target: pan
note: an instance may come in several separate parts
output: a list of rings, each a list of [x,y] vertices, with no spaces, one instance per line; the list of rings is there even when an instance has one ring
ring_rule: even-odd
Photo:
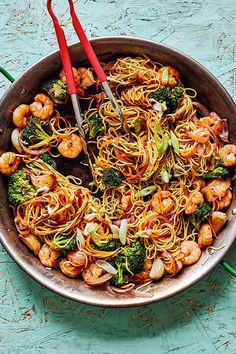
[[[212,270],[223,258],[235,240],[236,230],[236,199],[235,197],[227,211],[228,221],[226,226],[215,241],[211,253],[203,252],[198,263],[186,268],[175,278],[165,279],[153,285],[151,298],[137,297],[127,294],[114,296],[99,288],[93,288],[88,286],[80,280],[67,278],[58,270],[46,269],[34,255],[18,239],[13,220],[13,215],[8,205],[7,196],[7,180],[0,175],[0,233],[1,241],[6,250],[19,266],[34,279],[44,286],[53,291],[68,298],[87,304],[105,307],[128,307],[142,305],[155,302],[171,297],[196,283]],[[92,39],[91,43],[100,61],[107,61],[120,56],[137,56],[145,54],[154,60],[175,67],[180,73],[184,86],[194,88],[198,93],[198,98],[208,109],[216,112],[223,118],[228,119],[231,143],[236,143],[236,110],[235,105],[228,93],[212,74],[190,57],[173,48],[144,39],[120,36],[122,37],[109,37]],[[0,105],[1,109],[0,124],[0,154],[10,148],[10,135],[13,127],[11,121],[13,111],[20,103],[30,103],[43,82],[58,74],[62,66],[59,52],[56,51],[40,60],[19,77],[10,87],[1,100]],[[78,43],[69,47],[73,65],[78,67],[88,64],[82,46]],[[233,275],[236,275],[235,271],[229,264],[223,263]],[[2,69],[1,71],[13,82],[13,78]],[[234,197],[236,192],[235,188],[233,188]]]

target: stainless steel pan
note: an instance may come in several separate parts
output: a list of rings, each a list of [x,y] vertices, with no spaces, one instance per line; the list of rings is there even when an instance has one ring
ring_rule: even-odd
[[[215,267],[222,259],[234,241],[236,233],[236,218],[232,212],[236,205],[235,197],[227,212],[229,220],[226,226],[214,243],[215,247],[225,246],[217,251],[203,264],[207,256],[205,251],[197,264],[187,268],[175,278],[163,280],[153,285],[153,298],[139,298],[128,295],[121,295],[113,296],[101,289],[89,287],[80,280],[67,278],[58,270],[47,270],[38,260],[18,239],[11,211],[8,206],[6,188],[6,181],[5,177],[0,177],[0,234],[2,243],[7,251],[20,267],[41,284],[61,295],[77,301],[93,305],[108,307],[125,307],[142,305],[162,300],[178,293],[196,283]],[[178,69],[182,80],[185,86],[194,88],[198,93],[199,100],[210,110],[214,110],[223,118],[228,118],[230,133],[230,141],[236,143],[236,113],[235,104],[220,83],[201,65],[186,55],[172,48],[150,41],[128,37],[107,37],[91,40],[92,45],[99,58],[104,61],[123,55],[139,55],[146,54],[153,59],[165,64],[171,65]],[[14,108],[20,104],[30,102],[38,91],[42,82],[58,73],[61,68],[61,64],[59,52],[55,52],[45,57],[30,68],[14,82],[5,94],[0,103],[1,110],[0,121],[1,136],[0,141],[0,153],[7,150],[10,145],[10,135],[12,128],[11,119]],[[86,58],[81,46],[78,44],[70,46],[71,58],[75,66],[86,64]]]

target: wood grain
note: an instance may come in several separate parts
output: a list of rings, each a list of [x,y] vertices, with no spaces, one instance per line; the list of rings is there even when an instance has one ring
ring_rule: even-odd
[[[189,290],[171,299],[152,305],[140,308],[124,309],[104,309],[87,306],[67,300],[47,290],[28,277],[11,259],[4,250],[0,248],[0,353],[9,354],[30,353],[45,354],[72,353],[111,354],[124,353],[128,354],[181,353],[236,353],[236,280],[219,266],[202,281]],[[112,35],[133,35],[165,43],[187,53],[206,67],[216,76],[234,98],[236,94],[235,82],[236,6],[235,0],[179,0],[145,0],[99,0],[95,1],[77,0],[75,6],[89,37]],[[55,37],[50,19],[46,11],[45,0],[20,0],[16,3],[10,0],[0,0],[0,29],[1,33],[0,62],[16,78],[39,59],[57,48]],[[77,39],[70,24],[66,1],[59,0],[53,2],[57,8],[60,19],[66,30],[68,41],[73,44]],[[236,244],[225,258],[232,264],[236,264]],[[9,84],[2,76],[0,82],[0,94],[3,95]]]

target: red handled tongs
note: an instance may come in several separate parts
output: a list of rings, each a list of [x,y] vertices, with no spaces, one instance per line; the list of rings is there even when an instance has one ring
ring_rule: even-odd
[[[70,7],[70,12],[73,26],[78,36],[89,61],[102,85],[118,116],[124,130],[129,136],[130,140],[133,140],[133,137],[129,128],[123,117],[122,112],[108,84],[106,75],[103,70],[93,49],[87,37],[75,12],[73,2],[72,0],[68,0]],[[60,25],[58,20],[51,8],[51,4],[52,0],[47,0],[47,5],[48,11],[53,21],[60,51],[61,58],[63,66],[65,72],[69,95],[70,95],[75,113],[75,115],[81,136],[84,138],[84,132],[82,126],[82,116],[75,83],[72,70],[72,66],[64,32]]]

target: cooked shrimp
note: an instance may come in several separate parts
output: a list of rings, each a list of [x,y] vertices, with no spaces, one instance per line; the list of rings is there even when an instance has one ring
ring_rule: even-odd
[[[227,193],[219,200],[216,200],[215,204],[215,208],[216,210],[220,210],[226,208],[230,205],[232,198],[232,193],[229,189],[225,192]]]
[[[62,259],[59,264],[59,266],[62,272],[63,273],[67,276],[72,278],[76,278],[82,271],[84,269],[78,266],[72,265],[74,264],[67,259]]]
[[[77,69],[74,67],[72,67],[72,70],[76,86],[80,84],[81,81],[80,76],[78,73]],[[64,68],[60,71],[59,76],[60,80],[66,83],[66,77],[65,73]]]
[[[84,89],[85,89],[90,86],[94,84],[95,82],[93,75],[90,69],[87,69],[83,67],[79,68],[78,69],[78,75],[79,75],[81,80],[80,85],[81,88]]]
[[[211,245],[213,241],[213,235],[212,230],[209,224],[207,223],[203,223],[200,228],[198,236],[198,244],[200,248]]]
[[[230,180],[228,179],[218,178],[220,179],[214,179],[209,182],[208,183],[201,191],[204,196],[209,203],[211,203],[211,204],[221,200],[226,194],[230,186]]]
[[[196,209],[198,204],[202,204],[204,201],[204,199],[202,193],[198,191],[199,192],[194,192],[190,193],[190,194],[188,198],[187,204],[185,208],[185,213],[188,214],[192,214]]]
[[[183,256],[182,257],[180,260],[181,261],[183,265],[190,265],[196,263],[199,259],[201,255],[201,250],[197,243],[195,241],[191,241],[187,240],[188,241],[184,241],[181,243],[180,250]]]
[[[198,177],[194,179],[193,182],[192,187],[196,189],[199,189],[200,190],[206,186],[206,182],[204,178],[200,177]]]
[[[31,181],[35,188],[39,189],[43,191],[43,190],[47,191],[52,190],[55,188],[56,184],[56,176],[55,174],[51,172],[48,172],[43,175],[39,175],[39,176],[32,174],[30,174],[30,177]]]
[[[105,273],[105,271],[94,262],[90,263],[89,264],[84,270],[83,269],[82,276],[85,282],[87,281],[91,281],[92,280],[97,279]]]
[[[60,144],[58,146],[58,150],[62,156],[66,157],[67,158],[74,158],[78,157],[81,152],[83,148],[83,142],[81,138],[77,135],[73,133],[72,134],[64,138]]]
[[[227,121],[226,119],[222,119],[214,112],[212,112],[208,115],[210,116],[204,117],[199,119],[200,123],[203,123],[203,126],[207,125],[208,126],[212,129],[212,131],[224,141],[228,142],[228,126]]]
[[[228,144],[219,149],[219,155],[223,162],[225,166],[229,167],[232,166],[236,165],[236,145],[232,144]]]
[[[76,86],[76,87],[78,94],[82,95],[83,97],[84,93],[84,90],[88,87],[95,83],[95,81],[92,73],[90,69],[85,69],[87,68],[82,67],[78,69],[72,67],[72,69]],[[65,74],[64,69],[62,69],[59,75],[61,80],[64,82],[66,82],[66,78]]]
[[[171,192],[167,191],[158,191],[153,195],[151,203],[151,207],[159,214],[167,214],[171,212],[174,209],[175,205],[174,201],[171,197]]]
[[[33,115],[38,118],[44,120],[50,118],[53,113],[54,109],[54,105],[53,102],[47,95],[43,94],[37,94],[34,98],[34,102],[30,105],[30,109]]]
[[[177,83],[179,78],[179,74],[177,70],[174,68],[170,66],[163,66],[158,70],[157,77],[160,82],[161,85],[165,86],[169,86],[171,87],[176,86]]]
[[[4,152],[0,157],[0,173],[5,174],[3,175],[9,176],[13,174],[19,167],[21,162],[21,158],[16,155],[15,153],[11,152]]]
[[[25,127],[31,116],[31,113],[30,106],[25,104],[20,104],[13,112],[13,117],[12,117],[14,125],[21,129]]]
[[[122,195],[121,201],[121,205],[124,212],[129,212],[132,207],[131,196],[129,195],[124,195],[123,197]]]
[[[151,280],[150,276],[150,272],[152,267],[153,262],[149,259],[145,259],[144,264],[144,266],[142,271],[138,273],[133,275],[134,276],[129,277],[129,280],[135,283],[144,282]]]
[[[27,234],[29,235],[21,235],[20,233],[19,237],[35,255],[39,255],[38,254],[41,248],[41,242],[39,238],[35,235],[31,233]]]
[[[220,231],[226,222],[228,218],[227,217],[226,213],[225,213],[218,211],[214,211],[209,219],[209,221],[216,235]]]
[[[40,260],[43,265],[47,267],[54,268],[58,266],[59,264],[59,259],[61,255],[61,252],[58,250],[52,249],[49,245],[45,244],[44,244],[40,250],[38,254]]]

